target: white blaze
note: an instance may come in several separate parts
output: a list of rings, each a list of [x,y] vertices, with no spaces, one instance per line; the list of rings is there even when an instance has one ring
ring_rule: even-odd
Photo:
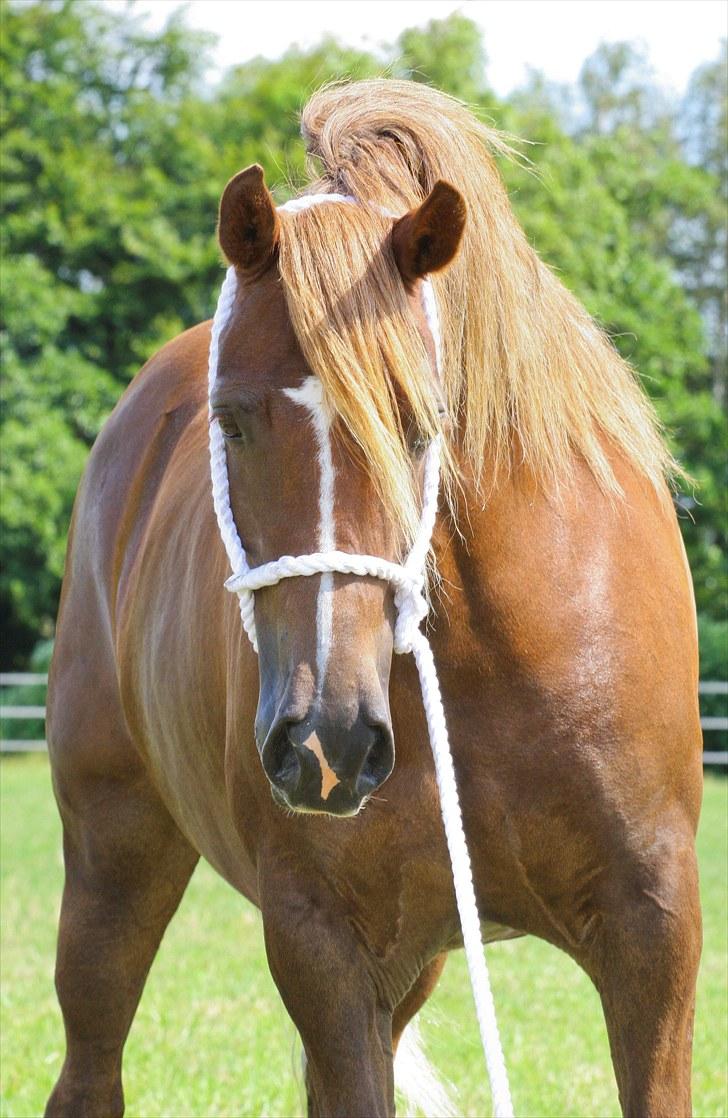
[[[320,474],[319,491],[319,504],[318,551],[327,552],[335,549],[334,491],[335,476],[330,437],[331,415],[324,399],[321,382],[314,376],[308,376],[298,388],[285,389],[284,393],[297,404],[306,408],[310,415],[316,436]],[[333,573],[325,573],[320,576],[320,585],[317,603],[317,694],[321,696],[332,642],[333,614]]]

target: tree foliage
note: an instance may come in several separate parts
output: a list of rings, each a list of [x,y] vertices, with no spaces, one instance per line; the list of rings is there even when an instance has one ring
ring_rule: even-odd
[[[397,75],[433,85],[465,101],[475,104],[491,98],[486,81],[487,59],[479,30],[473,22],[457,11],[445,19],[432,21],[423,28],[406,29],[397,40],[394,70]]]
[[[406,32],[380,57],[326,40],[310,51],[291,50],[279,61],[257,59],[229,71],[214,90],[202,85],[208,40],[173,17],[162,31],[151,34],[131,12],[118,13],[90,0],[39,0],[3,7],[2,296],[3,395],[0,614],[8,632],[5,660],[22,664],[35,640],[52,632],[73,494],[89,447],[126,382],[163,341],[211,314],[221,272],[214,231],[219,194],[227,178],[248,162],[262,162],[282,201],[303,177],[305,159],[296,115],[311,92],[325,80],[388,73],[434,83],[495,117],[498,125],[537,142],[527,150],[533,166],[503,165],[515,207],[533,244],[609,330],[652,394],[677,452],[698,483],[694,496],[685,493],[683,526],[702,612],[719,620],[725,609],[725,481],[724,278],[726,89],[720,60],[697,70],[682,106],[671,105],[651,80],[644,58],[627,43],[602,47],[585,65],[577,88],[557,90],[535,73],[525,87],[500,105],[487,86],[487,57],[476,25],[460,14]]]

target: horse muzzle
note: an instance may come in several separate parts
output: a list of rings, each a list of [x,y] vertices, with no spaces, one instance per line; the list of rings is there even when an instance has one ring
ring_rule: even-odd
[[[360,709],[352,725],[318,715],[298,720],[279,716],[269,730],[261,750],[262,763],[272,787],[274,799],[282,806],[295,811],[325,813],[338,816],[349,816],[358,813],[365,800],[390,776],[394,763],[394,745],[391,727],[387,718],[373,717]]]

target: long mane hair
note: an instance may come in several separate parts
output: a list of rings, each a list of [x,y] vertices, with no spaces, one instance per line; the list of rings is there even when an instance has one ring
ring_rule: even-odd
[[[546,488],[556,489],[570,477],[577,456],[587,464],[603,491],[620,492],[609,458],[622,455],[663,493],[663,478],[677,469],[662,438],[656,416],[635,375],[603,331],[532,249],[513,213],[493,156],[508,147],[498,132],[483,125],[459,101],[421,84],[382,79],[327,86],[312,96],[302,115],[302,135],[321,175],[308,189],[352,195],[361,206],[331,205],[313,207],[283,221],[280,251],[281,275],[293,324],[307,359],[367,465],[383,499],[400,524],[410,532],[417,516],[400,405],[403,398],[412,420],[426,437],[442,431],[446,453],[445,472],[451,486],[464,466],[477,483],[491,484],[516,463],[523,463]],[[434,277],[443,338],[442,384],[449,423],[442,421],[437,394],[425,369],[425,352],[410,317],[388,237],[388,213],[399,215],[421,203],[439,178],[449,180],[464,196],[469,213],[461,250],[447,271]]]

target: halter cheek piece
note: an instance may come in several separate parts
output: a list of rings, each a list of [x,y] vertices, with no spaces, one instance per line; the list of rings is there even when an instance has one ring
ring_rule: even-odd
[[[514,1114],[481,937],[478,912],[438,677],[430,644],[419,626],[429,613],[424,591],[426,564],[437,512],[441,445],[437,436],[426,450],[422,508],[417,533],[409,555],[402,565],[373,556],[350,554],[336,550],[296,556],[286,556],[251,569],[234,521],[230,500],[225,442],[219,423],[211,421],[209,442],[213,503],[220,532],[233,574],[225,581],[225,587],[238,595],[243,626],[257,654],[254,591],[278,584],[282,579],[329,573],[338,573],[382,579],[392,584],[397,615],[393,647],[396,653],[412,652],[416,660],[441,801],[441,809],[452,866],[454,886],[475,1003],[490,1081],[496,1118],[510,1118]],[[237,289],[235,267],[229,267],[223,282],[212,325],[208,372],[209,400],[215,384],[221,334],[230,317]],[[422,288],[424,310],[440,366],[441,344],[437,306],[431,282],[425,279]],[[358,204],[353,197],[337,194],[303,196],[285,203],[280,209],[294,214],[315,205],[329,203]]]

